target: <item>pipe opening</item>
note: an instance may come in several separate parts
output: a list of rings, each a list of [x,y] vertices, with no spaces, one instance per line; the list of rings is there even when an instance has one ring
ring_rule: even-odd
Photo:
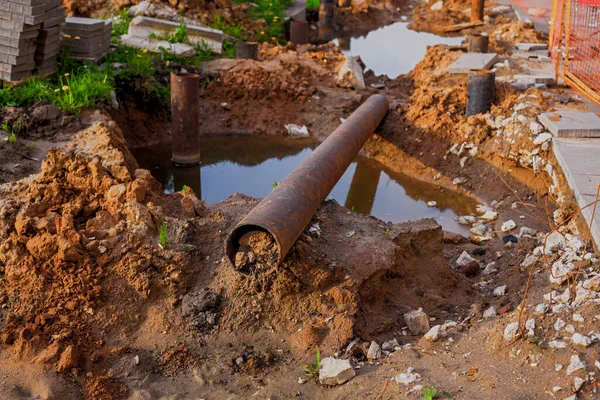
[[[235,269],[243,273],[247,274],[270,270],[279,264],[280,250],[280,246],[273,235],[269,231],[262,227],[252,224],[239,226],[230,234],[227,244],[227,255]]]

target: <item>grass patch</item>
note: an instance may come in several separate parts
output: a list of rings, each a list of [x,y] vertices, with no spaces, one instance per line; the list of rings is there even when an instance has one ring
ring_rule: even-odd
[[[168,226],[167,221],[163,221],[159,228],[159,241],[160,245],[164,248],[167,248],[168,244],[167,230]]]
[[[306,3],[306,9],[319,9],[320,5],[320,1],[318,0],[307,0]]]
[[[311,378],[315,377],[319,372],[321,368],[321,353],[319,349],[317,349],[316,352],[316,362],[313,364],[306,363],[304,364],[303,371]]]

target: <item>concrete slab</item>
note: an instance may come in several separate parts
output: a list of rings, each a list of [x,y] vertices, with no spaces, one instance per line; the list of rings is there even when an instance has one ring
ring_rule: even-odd
[[[159,51],[163,49],[169,52],[179,56],[193,57],[196,53],[193,47],[182,43],[172,43],[164,41],[142,38],[136,36],[126,35],[122,35],[121,40],[122,44],[138,48],[147,49],[151,51]]]
[[[89,18],[77,17],[68,17],[65,21],[65,30],[75,30],[88,31],[103,30],[105,21],[103,20]]]
[[[62,27],[64,25],[65,17],[64,15],[60,16],[59,16],[47,19],[42,23],[42,28],[46,29],[57,26],[61,26]]]
[[[593,209],[593,203],[596,199],[597,189],[600,184],[600,140],[592,139],[562,139],[554,138],[553,143],[554,153],[559,164],[560,165],[573,192],[584,217],[589,227],[597,247],[600,246],[600,215],[595,215],[592,223]],[[600,213],[600,203],[597,207],[597,213]]]
[[[588,112],[576,112],[561,111],[557,112],[544,113],[540,115],[539,120],[549,131],[557,137],[590,138],[600,138],[600,117],[594,113]],[[596,156],[600,156],[600,151]]]
[[[529,51],[521,50],[517,50],[513,51],[512,56],[527,59],[542,59],[544,60],[549,59],[549,52],[546,48],[546,50],[527,50]]]
[[[29,55],[21,56],[14,56],[0,53],[0,63],[3,63],[13,65],[19,65],[29,63],[33,61],[34,59],[34,53]]]
[[[37,42],[35,37],[27,39],[14,39],[0,36],[0,46],[15,47],[20,47],[25,46],[36,45]]]
[[[514,46],[516,50],[527,51],[544,50],[548,50],[548,44],[546,43],[518,43]]]
[[[179,27],[179,23],[141,16],[137,16],[131,22],[128,32],[128,37],[135,37],[146,40],[153,34],[160,36],[164,34],[168,34],[173,32]],[[188,40],[193,44],[201,44],[203,41],[215,54],[222,54],[222,44],[225,36],[222,31],[206,27],[194,25],[187,25]]]
[[[34,42],[33,44],[21,46],[19,47],[14,47],[4,46],[0,45],[0,53],[9,55],[14,56],[21,56],[28,55],[36,52],[36,45]]]
[[[9,73],[20,72],[30,71],[34,69],[35,65],[34,61],[29,63],[23,64],[15,66],[15,65],[6,64],[0,63],[0,72],[5,72]]]
[[[462,55],[458,60],[448,67],[448,72],[456,74],[465,74],[469,73],[469,71],[477,69],[489,69],[496,63],[498,59],[498,55],[495,53],[468,53]]]

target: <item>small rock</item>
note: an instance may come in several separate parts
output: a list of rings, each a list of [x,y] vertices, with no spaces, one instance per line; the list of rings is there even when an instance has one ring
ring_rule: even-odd
[[[575,313],[574,315],[573,313],[573,320],[576,322],[583,322],[585,321],[584,317],[580,314]]]
[[[539,315],[542,315],[546,313],[549,307],[546,303],[541,303],[535,306],[535,313]]]
[[[518,322],[514,322],[508,324],[505,329],[504,332],[503,336],[506,341],[511,341],[516,338],[518,334],[519,326]]]
[[[600,275],[596,275],[598,276],[595,276],[590,279],[585,280],[583,283],[583,288],[594,291],[600,291]]]
[[[367,355],[367,359],[371,361],[374,360],[379,359],[381,356],[381,347],[374,341],[372,341],[368,350]]]
[[[552,139],[552,135],[549,133],[541,133],[534,139],[533,143],[536,145],[540,145]]]
[[[554,329],[558,331],[559,331],[564,328],[564,327],[566,324],[566,322],[560,318],[558,318],[555,323],[554,325]]]
[[[480,218],[484,220],[490,221],[494,220],[498,218],[498,213],[490,210],[487,210]]]
[[[516,223],[512,220],[507,220],[509,221],[505,221],[501,226],[501,231],[503,232],[507,232],[512,230],[516,228],[517,227]]]
[[[569,366],[567,368],[567,375],[571,375],[574,372],[578,371],[582,369],[585,369],[585,364],[580,358],[578,355],[572,355],[571,357]]]
[[[487,250],[483,247],[476,247],[472,252],[473,255],[477,256],[481,256],[485,255],[486,251]]]
[[[488,318],[493,318],[497,316],[497,312],[495,308],[496,307],[491,306],[486,310],[485,310],[483,314],[483,318],[490,319]]]
[[[582,386],[585,382],[585,380],[579,377],[575,377],[574,380],[574,388],[576,392],[580,390]]]
[[[467,182],[467,179],[463,177],[458,177],[453,180],[453,185],[461,185]]]
[[[494,296],[502,296],[506,294],[507,292],[507,285],[503,285],[496,288],[495,288],[493,292]]]
[[[443,337],[445,333],[441,325],[436,325],[430,329],[425,335],[424,337],[425,339],[434,342],[432,341],[437,341],[442,335]]]
[[[534,337],[535,335],[535,320],[533,319],[528,319],[526,322],[525,327],[528,331],[528,336],[530,337]]]
[[[482,275],[490,275],[497,272],[498,271],[495,267],[496,262],[491,262],[487,264],[485,268],[482,272]]]
[[[566,242],[565,237],[560,233],[555,231],[547,235],[543,242],[544,248],[546,254],[551,254],[564,249]]]
[[[574,333],[571,338],[573,344],[581,346],[587,347],[591,345],[592,341],[589,337],[578,333]]]
[[[319,372],[319,382],[324,385],[340,385],[352,379],[356,374],[354,370],[351,366],[349,360],[338,359],[331,357],[326,357],[321,362],[321,368]]]
[[[463,251],[459,257],[456,262],[457,267],[465,267],[474,262],[477,263],[477,260],[471,256],[470,256],[468,252],[464,251]]]
[[[286,124],[285,127],[287,131],[289,136],[293,138],[305,138],[310,137],[310,135],[306,126],[301,126],[293,124]]]
[[[420,380],[421,378],[420,374],[412,372],[408,372],[406,373],[402,373],[396,376],[395,379],[398,384],[402,384],[406,386],[410,385],[411,384]]]
[[[381,347],[383,351],[387,351],[390,352],[395,351],[396,348],[400,346],[397,340],[397,339],[394,338],[394,339],[384,342]]]
[[[443,6],[443,1],[441,0],[433,4],[430,8],[433,11],[437,11],[442,10]]]
[[[503,241],[505,244],[510,243],[516,243],[518,242],[518,238],[515,235],[509,234],[502,237]]]
[[[414,310],[408,313],[404,314],[405,322],[411,332],[415,335],[425,333],[430,329],[428,316],[423,312],[422,308],[417,309],[419,310]]]
[[[63,352],[60,357],[57,367],[57,371],[60,373],[65,373],[76,367],[79,363],[79,357],[73,345],[69,345]]]
[[[427,206],[430,207],[435,207],[437,206],[437,202],[435,201],[429,201],[428,203],[427,201]]]
[[[555,349],[560,349],[565,348],[567,347],[567,343],[563,341],[559,341],[555,340],[554,341],[550,341],[548,344],[550,348]]]

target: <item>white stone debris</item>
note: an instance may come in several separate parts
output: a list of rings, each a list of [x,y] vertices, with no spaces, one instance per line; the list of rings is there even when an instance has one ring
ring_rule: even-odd
[[[559,341],[555,340],[554,341],[550,341],[548,344],[550,348],[555,349],[560,349],[565,348],[567,347],[567,343],[563,341]]]
[[[544,246],[544,250],[546,254],[550,254],[555,253],[565,248],[566,240],[564,236],[560,232],[554,231],[546,236],[544,241],[541,242]]]
[[[536,305],[534,312],[538,315],[542,315],[546,313],[547,312],[549,307],[548,304],[544,303],[539,303],[541,304]]]
[[[405,323],[412,334],[416,334],[414,335],[425,333],[430,329],[428,316],[423,312],[422,308],[417,309],[404,314]]]
[[[490,306],[489,308],[484,311],[483,316],[484,319],[489,319],[493,318],[497,316],[497,312],[495,308],[496,307]]]
[[[493,294],[498,297],[501,296],[506,295],[507,291],[507,285],[503,285],[494,289]]]
[[[337,359],[333,357],[326,357],[321,362],[321,368],[319,372],[319,382],[324,385],[340,385],[352,379],[356,374],[354,370],[350,364],[349,360]]]
[[[437,11],[442,10],[443,6],[443,1],[441,0],[433,4],[430,8],[433,11]]]
[[[492,221],[498,218],[498,213],[494,211],[490,210],[488,210],[480,217],[481,219],[489,221]]]
[[[458,177],[453,180],[453,185],[461,185],[467,182],[467,179],[463,177]]]
[[[574,388],[576,392],[580,390],[582,386],[585,382],[585,380],[579,377],[575,377],[574,380]]]
[[[574,372],[578,371],[582,369],[585,369],[585,364],[580,358],[578,355],[572,355],[571,357],[569,366],[567,368],[567,375],[571,375]]]
[[[583,316],[580,314],[577,313],[573,314],[573,320],[576,322],[584,322],[585,320]]]
[[[499,271],[495,268],[496,263],[495,262],[491,262],[487,264],[485,268],[482,272],[482,275],[486,275],[485,276],[493,274]]]
[[[424,336],[425,339],[433,342],[439,340],[439,338],[444,336],[447,334],[444,330],[441,325],[436,325],[430,329]]]
[[[349,88],[353,88],[356,90],[362,90],[366,89],[363,70],[359,62],[358,61],[358,57],[346,55],[346,60],[340,70],[338,74],[337,81],[338,86],[343,87]]]
[[[464,267],[474,262],[477,262],[477,260],[471,256],[468,252],[464,251],[463,251],[459,257],[456,262],[457,267]]]
[[[303,125],[304,126],[300,126],[295,124],[287,124],[284,126],[287,131],[289,136],[293,138],[305,138],[310,137],[310,135],[307,127]]]
[[[427,206],[430,207],[435,207],[437,206],[437,202],[435,201],[429,201],[428,203],[427,201]]]
[[[593,277],[584,281],[583,284],[583,288],[594,291],[600,291],[600,275],[597,275]]]
[[[527,329],[529,338],[530,337],[534,337],[535,335],[535,320],[533,319],[529,319],[526,321],[525,328]]]
[[[392,352],[396,350],[396,348],[400,347],[399,343],[398,343],[397,339],[394,338],[394,339],[384,342],[381,347],[383,351]]]
[[[554,325],[554,329],[558,331],[562,330],[565,327],[566,323],[565,321],[560,318],[558,318],[555,323]]]
[[[505,328],[503,336],[506,341],[511,341],[517,337],[519,326],[518,322],[512,322],[514,323],[509,323]]]
[[[501,231],[504,232],[508,232],[516,228],[517,227],[516,223],[512,220],[508,220],[501,225]]]
[[[381,348],[377,342],[373,341],[372,341],[368,350],[367,355],[367,359],[371,361],[374,360],[379,359],[381,356]]]
[[[576,345],[587,347],[591,345],[592,341],[590,337],[578,333],[574,333],[571,338],[571,341]]]
[[[412,372],[412,368],[409,368],[408,372],[399,374],[395,377],[396,382],[403,385],[407,386],[413,383],[421,380],[421,378],[420,374]]]

